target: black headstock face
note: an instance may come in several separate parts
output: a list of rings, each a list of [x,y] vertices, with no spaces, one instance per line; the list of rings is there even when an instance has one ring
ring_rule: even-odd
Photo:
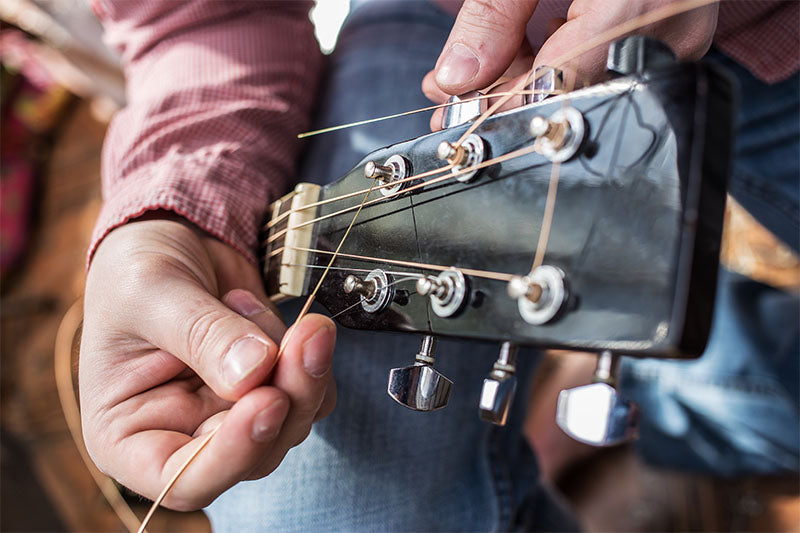
[[[530,124],[535,115],[547,117],[569,106],[582,115],[586,132],[577,154],[559,165],[556,202],[543,265],[562,272],[567,296],[554,317],[540,324],[528,319],[508,292],[509,278],[530,273],[540,235],[553,164],[540,153],[532,153],[483,168],[471,181],[420,179],[405,194],[385,197],[377,190],[372,191],[316,297],[341,325],[359,329],[399,331],[511,342],[518,344],[657,356],[698,356],[704,346],[711,320],[731,136],[731,101],[727,82],[705,64],[672,66],[643,77],[623,78],[493,116],[474,132],[484,140],[487,160],[533,144]],[[467,124],[383,148],[369,155],[341,180],[322,189],[320,201],[367,189],[364,167],[370,160],[381,164],[395,154],[407,159],[414,175],[444,166],[436,151],[442,141],[455,142],[467,128]],[[306,293],[314,287],[363,199],[363,193],[317,206],[311,247],[304,285]],[[422,275],[437,275],[450,266],[464,274],[464,304],[448,317],[432,304],[433,298],[417,293],[417,279]],[[352,274],[363,280],[375,269],[382,270],[394,290],[375,313],[365,308],[357,291],[345,292],[345,280]]]

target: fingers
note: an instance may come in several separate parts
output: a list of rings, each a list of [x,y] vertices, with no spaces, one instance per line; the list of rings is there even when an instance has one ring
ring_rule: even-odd
[[[257,296],[247,290],[241,289],[234,289],[224,295],[222,301],[233,310],[256,324],[274,341],[278,343],[285,333],[287,329],[281,318],[270,308],[265,306]]]
[[[278,350],[277,342],[271,336],[279,337],[283,326],[279,318],[267,310],[263,303],[246,290],[227,295],[239,307],[241,314],[231,309],[190,278],[167,277],[168,282],[151,281],[149,297],[132,316],[131,330],[137,330],[154,344],[178,358],[194,370],[215,393],[224,399],[234,401],[264,381],[274,365]],[[250,317],[257,317],[261,324],[256,324]]]
[[[453,28],[435,67],[435,81],[442,91],[449,94],[460,94],[488,86],[508,68],[520,48],[525,36],[526,26],[539,0],[465,0]]]
[[[197,448],[210,430],[219,424],[219,430],[181,476],[164,501],[164,506],[178,510],[193,510],[206,506],[220,494],[242,479],[273,450],[278,436],[283,428],[291,403],[286,395],[275,387],[258,387],[245,395],[226,412],[217,415],[218,424],[212,420],[202,426],[204,434],[193,437],[174,431],[152,430],[135,433],[124,439],[114,451],[127,458],[123,463],[127,471],[110,473],[126,486],[152,499],[160,493],[180,467]]]
[[[336,334],[335,327],[329,318],[319,315],[310,314],[294,325],[287,334],[283,354],[273,373],[271,384],[281,389],[289,398],[291,407],[280,435],[275,443],[273,452],[251,474],[250,478],[261,477],[269,473],[279,464],[286,452],[306,438],[314,421],[332,410],[335,399],[335,388],[331,374],[331,367]]]

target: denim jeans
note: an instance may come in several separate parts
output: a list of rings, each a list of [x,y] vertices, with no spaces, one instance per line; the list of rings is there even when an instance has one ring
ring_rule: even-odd
[[[622,393],[642,406],[642,426],[638,448],[648,461],[657,465],[719,475],[768,474],[800,471],[800,302],[797,292],[789,293],[721,269],[711,339],[702,357],[695,361],[628,360],[622,365]],[[730,59],[713,50],[708,56],[732,72],[739,84],[740,100],[735,149],[729,189],[734,198],[768,229],[797,251],[800,238],[799,194],[800,190],[800,76],[772,85],[765,84]]]
[[[448,407],[433,413],[416,413],[396,404],[385,392],[389,368],[412,365],[421,338],[415,336],[354,331],[339,327],[333,370],[338,387],[338,403],[333,415],[314,425],[308,439],[289,453],[279,468],[265,479],[241,483],[224,494],[206,510],[216,531],[293,530],[384,531],[441,531],[530,529],[575,531],[579,526],[539,484],[537,463],[521,433],[527,377],[536,360],[533,351],[519,353],[520,389],[507,426],[501,429],[478,420],[478,402],[482,381],[499,353],[496,345],[440,340],[435,367],[455,383]],[[321,128],[431,105],[419,90],[422,77],[432,68],[452,25],[452,19],[427,2],[373,2],[352,11],[329,63],[315,121]],[[308,144],[299,179],[323,184],[339,178],[371,150],[429,132],[429,113],[320,135]],[[289,320],[299,310],[298,302],[282,309]],[[536,524],[518,523],[517,516],[532,517]],[[525,513],[518,512],[524,501]]]

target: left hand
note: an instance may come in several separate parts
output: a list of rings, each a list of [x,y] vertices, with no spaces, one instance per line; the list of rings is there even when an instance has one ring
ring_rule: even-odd
[[[524,75],[530,68],[532,63],[522,64],[526,42],[525,33],[527,24],[536,9],[539,0],[465,0],[453,28],[434,69],[423,79],[423,92],[434,102],[441,103],[450,95],[458,95],[488,87],[504,74],[514,76]],[[575,46],[635,17],[674,2],[674,0],[574,0],[570,6],[566,19],[550,21],[548,37],[537,54],[532,64],[556,66],[565,71],[565,78],[574,80],[580,85],[596,83],[604,74],[607,47],[598,46],[566,65],[555,65],[556,61]],[[637,32],[657,38],[672,48],[680,60],[697,60],[709,50],[716,27],[718,6],[714,3],[643,27]],[[438,109],[431,121],[432,129],[439,129],[442,111]],[[515,80],[505,86],[511,87]]]

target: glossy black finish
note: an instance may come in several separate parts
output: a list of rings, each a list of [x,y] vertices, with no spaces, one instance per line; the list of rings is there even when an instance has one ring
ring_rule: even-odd
[[[343,292],[343,280],[356,269],[383,268],[399,280],[404,272],[432,274],[427,270],[339,257],[316,298],[345,326],[361,329],[402,331],[596,351],[608,349],[625,354],[670,357],[696,356],[702,352],[710,329],[731,141],[732,101],[728,79],[706,64],[685,64],[649,72],[646,78],[625,78],[494,116],[476,130],[486,142],[492,157],[530,144],[529,122],[535,114],[548,116],[567,102],[584,114],[589,136],[578,156],[561,165],[555,214],[544,263],[563,269],[572,295],[569,307],[553,322],[536,327],[522,320],[516,303],[507,296],[505,282],[471,276],[471,305],[456,318],[440,318],[433,313],[427,299],[414,293],[414,280],[400,282],[396,288],[409,291],[404,306],[394,302],[388,310],[372,316],[361,309],[356,295]],[[342,253],[526,275],[533,263],[552,165],[536,153],[484,169],[477,179],[467,185],[454,179],[365,207],[341,249]],[[393,145],[369,155],[341,180],[323,189],[323,200],[369,187],[362,168],[368,159],[381,162],[395,153],[409,158],[415,174],[443,166],[434,154],[441,140],[457,140],[466,125]],[[313,246],[330,251],[337,246],[355,211],[319,221]],[[319,207],[319,217],[361,204],[362,195]],[[306,284],[310,292],[324,269],[312,267]],[[326,266],[331,256],[313,253],[313,264]]]

